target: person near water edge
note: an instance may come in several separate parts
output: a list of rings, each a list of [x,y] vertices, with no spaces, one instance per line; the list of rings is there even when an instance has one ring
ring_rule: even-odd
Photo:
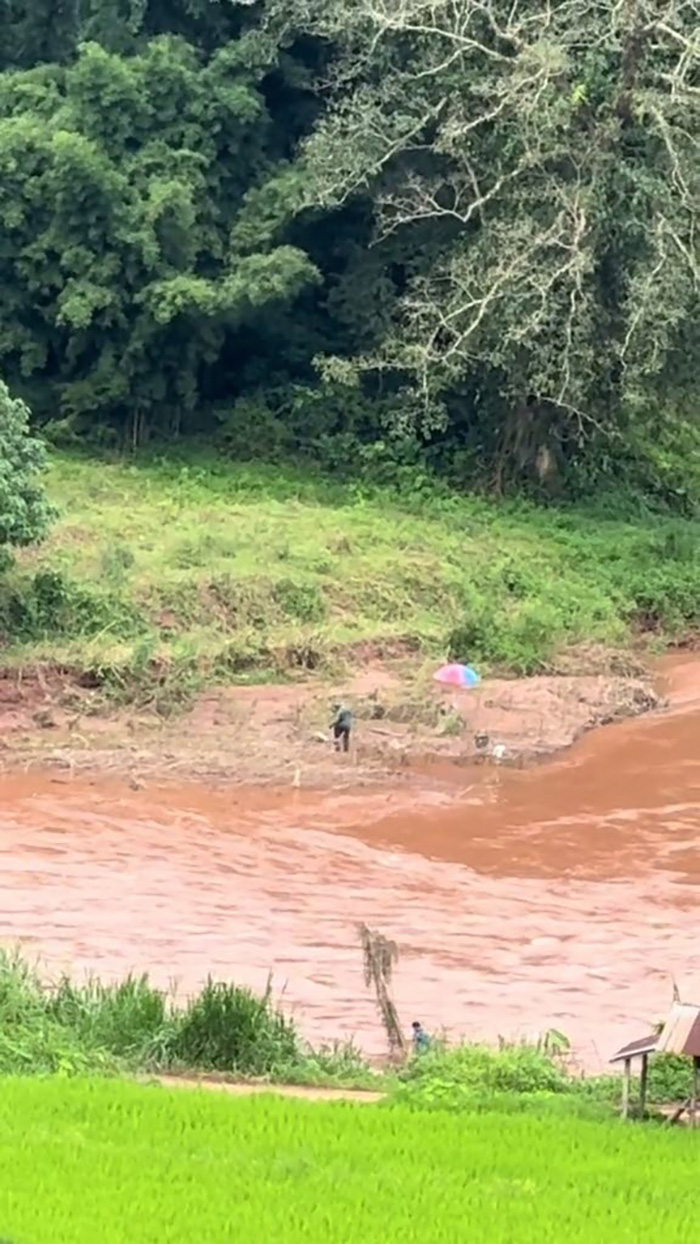
[[[414,1021],[412,1025],[412,1040],[415,1054],[422,1054],[428,1051],[430,1047],[430,1037],[419,1021]]]
[[[335,706],[335,716],[331,726],[336,751],[342,751],[346,754],[349,750],[351,732],[352,726],[352,713],[346,706],[339,704]]]

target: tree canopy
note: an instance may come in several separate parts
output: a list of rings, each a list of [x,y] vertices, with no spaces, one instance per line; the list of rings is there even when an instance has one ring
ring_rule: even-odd
[[[420,456],[467,482],[587,488],[602,477],[630,478],[667,501],[681,498],[685,463],[697,440],[700,157],[700,0],[563,0],[170,0],[5,0],[0,6],[0,279],[0,369],[52,437],[126,443],[184,435],[216,437],[234,453],[314,452],[335,463],[359,455]]]

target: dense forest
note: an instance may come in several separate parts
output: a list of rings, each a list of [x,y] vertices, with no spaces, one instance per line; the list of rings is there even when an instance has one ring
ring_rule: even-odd
[[[0,372],[7,386],[0,399],[18,427],[26,404],[45,439],[62,446],[136,447],[184,438],[207,440],[237,459],[310,457],[330,470],[367,470],[418,461],[463,486],[577,497],[597,488],[629,488],[678,509],[700,502],[700,440],[696,420],[700,387],[700,2],[688,0],[275,0],[0,0]]]

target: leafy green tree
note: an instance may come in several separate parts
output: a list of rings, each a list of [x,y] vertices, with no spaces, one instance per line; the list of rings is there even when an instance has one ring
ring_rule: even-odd
[[[0,0],[0,64],[29,68],[40,63],[63,62],[74,54],[79,36],[79,0]]]
[[[463,479],[589,490],[602,473],[676,504],[690,504],[689,464],[700,447],[696,414],[700,355],[698,208],[700,201],[698,0],[627,0],[608,6],[580,0],[265,0],[0,0],[0,369],[53,437],[139,444],[149,436],[220,435],[232,452],[320,452],[331,466],[362,456],[388,465],[426,461]]]
[[[360,200],[371,203],[376,247],[400,238],[410,255],[394,279],[397,296],[390,324],[379,346],[357,359],[361,370],[412,376],[427,426],[444,426],[454,393],[476,376],[480,393],[491,390],[490,413],[498,425],[492,448],[499,475],[534,463],[545,473],[557,448],[574,456],[587,441],[624,430],[627,419],[641,417],[673,388],[698,311],[700,196],[700,51],[697,3],[630,0],[602,7],[591,0],[569,0],[556,6],[528,0],[282,0],[271,20],[324,39],[335,52],[330,108],[305,147],[306,205],[329,210]]]
[[[15,389],[28,397],[38,414],[56,421],[56,405],[64,436],[108,426],[138,443],[147,432],[198,431],[201,379],[243,327],[294,298],[318,279],[316,268],[301,248],[276,240],[243,254],[234,237],[238,211],[250,182],[263,182],[275,166],[266,149],[273,125],[260,84],[274,52],[266,41],[242,40],[227,44],[206,61],[182,39],[165,36],[150,41],[139,54],[123,58],[96,44],[83,45],[76,62],[64,71],[42,70],[0,78],[0,274],[6,294],[0,312],[0,357]]]
[[[43,447],[29,432],[29,412],[22,402],[12,398],[5,384],[0,380],[0,558],[5,565],[7,561],[7,546],[25,546],[37,541],[46,533],[52,517],[52,510],[45,497],[40,478],[45,463]]]

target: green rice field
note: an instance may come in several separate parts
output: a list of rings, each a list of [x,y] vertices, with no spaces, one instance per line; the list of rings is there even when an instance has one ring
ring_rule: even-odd
[[[0,1239],[6,1244],[214,1244],[241,1239],[276,1244],[412,1244],[560,1244],[638,1244],[643,1239],[685,1244],[695,1236],[697,1215],[700,1136],[660,1128],[494,1113],[478,1115],[416,1112],[407,1108],[293,1101],[268,1097],[234,1098],[112,1080],[5,1079],[0,1090]]]

